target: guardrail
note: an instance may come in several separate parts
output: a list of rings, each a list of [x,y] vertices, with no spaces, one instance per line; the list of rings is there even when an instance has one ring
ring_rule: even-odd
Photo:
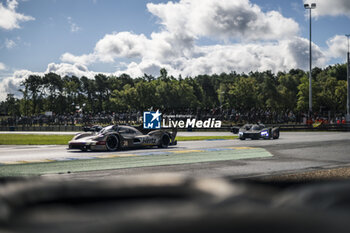
[[[285,124],[281,125],[275,124],[266,126],[279,126],[281,131],[350,131],[350,124],[323,124],[316,127],[312,125],[298,124]],[[61,125],[53,125],[49,126],[0,126],[0,131],[71,131],[76,132],[83,131],[83,126],[65,125],[67,126]],[[196,128],[178,129],[181,131],[230,131],[232,126],[228,125],[224,125],[220,128]]]
[[[323,124],[316,126],[312,125],[300,124],[281,124],[283,125],[275,124],[266,124],[267,127],[280,127],[281,132],[282,131],[350,131],[350,124]],[[225,125],[218,129],[210,128],[205,128],[197,129],[199,128],[193,129],[182,129],[185,131],[231,131],[232,126],[233,127],[239,127],[243,125],[235,125],[231,126],[227,125]]]
[[[291,125],[285,124],[287,125],[280,125],[280,130],[283,131],[350,131],[350,124],[322,124],[318,126],[310,125]]]
[[[58,131],[56,132],[63,131],[83,131],[83,127],[82,126],[66,125],[67,126],[61,125],[55,125],[51,126],[0,126],[0,131]]]

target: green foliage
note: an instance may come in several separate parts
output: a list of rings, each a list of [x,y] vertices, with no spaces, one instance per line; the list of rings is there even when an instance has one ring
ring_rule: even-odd
[[[11,116],[15,116],[19,115],[20,112],[19,111],[20,101],[18,99],[14,98],[14,95],[12,94],[7,94],[7,96],[6,101],[5,101],[3,106],[4,110],[4,112],[6,112]]]
[[[276,75],[270,71],[260,72],[252,72],[248,74],[226,73],[182,78],[180,75],[177,79],[168,74],[167,70],[162,68],[158,78],[147,75],[133,79],[129,75],[123,74],[119,76],[107,76],[103,74],[98,74],[92,79],[85,77],[66,76],[62,77],[53,73],[46,74],[42,77],[37,75],[31,75],[22,82],[20,91],[24,96],[18,100],[14,95],[10,94],[5,101],[0,103],[1,114],[12,116],[27,115],[25,116],[41,114],[46,111],[51,111],[57,114],[72,113],[80,109],[86,113],[133,111],[141,111],[153,108],[169,111],[187,109],[210,109],[214,108],[233,109],[243,114],[248,113],[253,110],[259,110],[286,113],[293,111],[308,112],[308,102],[309,82],[307,73],[299,69],[293,69],[288,72],[280,72]],[[313,77],[313,110],[330,111],[334,113],[344,113],[346,105],[346,65],[342,64],[328,67],[324,69],[316,68],[312,71]]]
[[[229,87],[230,105],[231,106],[235,106],[236,109],[241,112],[247,112],[256,107],[258,107],[258,91],[257,93],[258,87],[255,79],[251,77],[240,77],[235,83]]]
[[[300,83],[300,77],[296,75],[290,73],[288,74],[280,74],[278,78],[278,84],[277,88],[279,95],[279,99],[278,103],[281,110],[285,112],[294,110],[297,105],[298,97],[298,86]]]
[[[306,76],[304,76],[301,80],[300,84],[298,86],[298,92],[297,97],[298,95],[297,106],[297,110],[299,111],[306,112],[308,111],[309,87],[309,78]]]

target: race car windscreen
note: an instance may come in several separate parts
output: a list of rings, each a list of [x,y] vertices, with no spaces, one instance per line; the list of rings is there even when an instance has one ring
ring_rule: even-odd
[[[114,131],[114,127],[115,126],[111,125],[109,126],[108,126],[102,129],[100,132],[102,134],[109,132]]]
[[[252,130],[260,130],[260,126],[258,125],[254,125],[252,128]]]

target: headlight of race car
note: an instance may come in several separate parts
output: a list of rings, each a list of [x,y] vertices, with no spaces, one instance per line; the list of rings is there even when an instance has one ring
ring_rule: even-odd
[[[243,132],[239,131],[238,135],[239,133],[239,135],[243,135]]]
[[[261,136],[266,137],[270,136],[269,135],[268,131],[262,131],[261,134]]]

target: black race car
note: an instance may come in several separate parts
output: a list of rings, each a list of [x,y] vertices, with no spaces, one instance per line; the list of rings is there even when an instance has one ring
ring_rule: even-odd
[[[261,124],[246,124],[241,127],[234,127],[230,130],[234,133],[239,135],[239,139],[241,140],[245,140],[246,138],[257,139],[278,139],[280,135],[280,128],[278,127],[266,127],[265,125]]]
[[[163,130],[155,130],[145,134],[140,131],[134,127],[123,125],[111,125],[104,128],[96,126],[90,128],[84,128],[84,131],[90,131],[88,132],[78,133],[69,143],[69,149],[79,149],[83,151],[91,150],[96,151],[115,151],[119,149],[126,148],[133,148],[148,147],[157,146],[162,148],[166,148],[170,145],[176,145],[177,141],[175,140],[176,134],[176,129],[171,132]]]

